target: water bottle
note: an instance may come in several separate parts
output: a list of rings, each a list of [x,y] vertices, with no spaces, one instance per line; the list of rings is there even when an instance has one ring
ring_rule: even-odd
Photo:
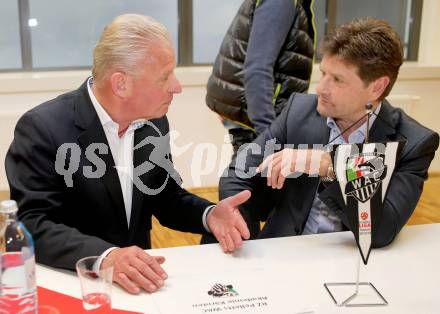
[[[33,241],[31,236],[22,223],[17,220],[17,205],[15,201],[11,200],[7,200],[0,203],[0,314],[33,313],[37,313],[37,298],[35,278],[35,258]]]

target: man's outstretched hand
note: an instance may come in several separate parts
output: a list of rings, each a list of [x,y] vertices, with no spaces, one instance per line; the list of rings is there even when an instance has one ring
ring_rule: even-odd
[[[236,249],[241,247],[242,243],[242,239],[248,239],[250,236],[249,230],[245,221],[239,211],[238,206],[247,201],[251,195],[251,191],[245,190],[235,195],[227,198],[219,202],[214,209],[212,209],[207,218],[207,223],[212,233],[219,242],[224,252],[232,252]]]

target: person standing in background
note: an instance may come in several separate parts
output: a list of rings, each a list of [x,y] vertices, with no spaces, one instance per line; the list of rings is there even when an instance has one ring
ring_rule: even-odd
[[[313,23],[312,0],[245,0],[238,11],[229,28],[224,38],[214,64],[212,73],[208,81],[207,88],[206,102],[209,108],[220,115],[226,128],[231,136],[235,156],[242,145],[251,142],[268,127],[281,112],[290,95],[294,92],[304,92],[308,90],[313,63],[315,34]],[[253,237],[259,232],[259,222],[248,222]],[[201,243],[213,243],[214,237],[204,236]]]

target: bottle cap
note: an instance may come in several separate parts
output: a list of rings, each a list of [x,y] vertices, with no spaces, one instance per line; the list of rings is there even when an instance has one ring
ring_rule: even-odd
[[[5,200],[0,202],[0,212],[3,213],[12,213],[17,212],[18,209],[16,201],[12,200]]]

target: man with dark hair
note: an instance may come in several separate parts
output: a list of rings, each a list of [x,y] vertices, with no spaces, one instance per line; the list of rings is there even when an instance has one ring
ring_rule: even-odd
[[[390,244],[409,219],[420,197],[429,167],[439,143],[438,134],[426,128],[408,116],[402,110],[392,107],[386,99],[397,77],[402,60],[402,48],[398,35],[387,22],[371,18],[364,18],[337,27],[334,32],[326,36],[321,46],[322,60],[320,67],[321,75],[316,89],[317,95],[293,94],[284,110],[274,123],[230,164],[227,176],[220,179],[220,196],[223,198],[246,189],[252,190],[252,198],[241,207],[242,212],[247,212],[255,218],[268,220],[260,235],[261,238],[332,232],[351,229],[347,217],[347,209],[339,191],[339,184],[335,179],[330,155],[324,147],[328,144],[364,143],[367,129],[365,114],[366,105],[371,103],[374,114],[370,120],[369,142],[395,141],[404,138],[407,142],[397,162],[390,182],[381,217],[381,222],[372,238],[374,248]],[[275,146],[276,152],[269,155],[264,150]],[[313,145],[316,149],[308,149]],[[286,178],[290,175],[296,178]]]

